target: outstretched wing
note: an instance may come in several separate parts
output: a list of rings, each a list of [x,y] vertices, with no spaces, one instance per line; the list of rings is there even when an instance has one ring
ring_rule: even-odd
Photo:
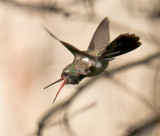
[[[97,50],[104,47],[108,45],[110,40],[109,27],[109,21],[107,17],[105,18],[104,18],[97,28],[93,36],[89,46],[88,49],[89,50]]]
[[[43,27],[49,34],[51,36],[63,44],[74,56],[77,52],[77,54],[83,54],[83,52],[79,50],[72,45],[68,43],[63,41],[58,38],[45,27],[43,25]]]

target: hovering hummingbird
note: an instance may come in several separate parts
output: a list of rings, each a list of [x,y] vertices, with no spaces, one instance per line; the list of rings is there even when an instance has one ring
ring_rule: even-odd
[[[54,99],[53,103],[54,103],[59,93],[64,85],[68,84],[72,84],[74,85],[79,83],[83,78],[88,77],[92,77],[98,75],[103,72],[107,68],[110,61],[114,59],[114,57],[127,53],[137,48],[141,45],[141,42],[139,42],[140,38],[134,34],[128,34],[130,33],[122,34],[121,34],[115,39],[111,42],[110,41],[109,25],[109,21],[107,17],[102,20],[102,21],[97,28],[94,34],[87,50],[83,51],[81,51],[72,45],[59,39],[46,28],[44,27],[45,30],[54,38],[60,42],[74,55],[74,59],[72,63],[65,67],[62,72],[61,77],[60,79],[52,83],[44,88],[45,89],[63,80],[63,82]]]

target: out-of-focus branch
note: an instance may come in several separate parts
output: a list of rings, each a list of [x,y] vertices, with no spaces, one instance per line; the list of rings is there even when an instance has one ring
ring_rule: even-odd
[[[86,106],[81,108],[82,109],[79,109],[76,111],[72,113],[71,114],[68,118],[67,120],[69,121],[70,120],[76,117],[83,112],[84,112],[94,107],[92,106],[95,106],[97,104],[94,102],[92,103],[91,103],[87,105]],[[49,124],[45,126],[45,128],[48,127],[50,127],[58,125],[63,123],[63,120],[60,120],[60,121]]]
[[[136,91],[133,90],[129,87],[120,81],[114,78],[109,78],[109,79],[119,86],[123,88],[125,89],[123,90],[128,90],[124,92],[131,94],[131,96],[133,96],[142,102],[149,108],[157,114],[158,113],[160,113],[160,111],[159,106],[158,108],[156,104],[155,106],[152,102],[149,101],[151,100],[149,100],[145,97]]]
[[[154,60],[155,59],[160,57],[160,53],[159,52],[152,55],[148,56],[145,58],[138,61],[132,62],[124,65],[118,68],[112,70],[106,73],[106,76],[110,75],[111,77],[111,75],[116,73],[119,72],[132,68],[139,65],[147,64]]]
[[[63,109],[64,109],[70,105],[83,91],[84,93],[84,89],[85,89],[102,77],[108,76],[112,76],[112,75],[117,73],[120,72],[124,71],[137,66],[149,63],[150,62],[159,57],[160,57],[160,53],[156,53],[154,54],[149,56],[145,58],[138,61],[132,62],[131,62],[120,67],[114,69],[103,75],[99,76],[95,77],[97,78],[91,78],[93,79],[89,80],[84,84],[78,87],[76,91],[66,100],[57,105],[46,112],[43,116],[39,123],[37,135],[40,136],[42,136],[42,132],[45,127],[46,124],[55,114]]]
[[[36,3],[27,3],[21,2],[14,0],[0,0],[0,2],[4,2],[2,3],[7,4],[15,7],[18,8],[29,10],[33,10],[37,12],[43,12],[54,13],[61,14],[66,17],[71,16],[69,15],[76,13],[77,15],[77,12],[70,12],[69,10],[71,5],[72,6],[74,3],[75,5],[76,6],[80,4],[83,4],[86,10],[86,13],[88,9],[90,9],[89,12],[90,14],[91,12],[93,16],[94,14],[94,0],[80,0],[79,2],[79,0],[75,2],[74,0],[73,1],[73,2],[66,5],[66,3],[64,3],[62,4],[67,6],[62,6],[64,7],[59,6],[58,1],[54,2],[41,2],[34,4]],[[67,9],[68,7],[68,11]]]
[[[43,129],[45,126],[48,120],[55,115],[55,114],[63,109],[67,108],[73,101],[74,100],[84,91],[84,89],[88,87],[97,80],[100,78],[92,78],[94,79],[87,81],[89,82],[85,82],[87,83],[82,85],[78,88],[77,88],[76,92],[71,95],[67,100],[62,102],[54,107],[47,111],[42,118],[39,123],[37,135],[40,136],[42,136],[42,133]]]
[[[147,119],[143,120],[145,121],[140,121],[138,122],[127,130],[127,134],[126,132],[123,136],[137,136],[137,134],[141,134],[149,131],[150,129],[150,132],[152,128],[160,123],[160,115],[159,115],[152,117],[152,116]]]
[[[12,0],[0,0],[0,2],[4,2],[2,3],[7,4],[14,6],[18,8],[29,10],[33,10],[37,12],[43,12],[52,13],[61,14],[66,17],[68,17],[76,13],[77,16],[77,12],[71,12],[65,7],[61,7],[56,4],[56,2],[52,3],[48,2],[44,3],[36,3],[38,4],[20,2]],[[112,25],[114,30],[116,30],[116,31],[120,28],[121,30],[134,31],[136,34],[141,35],[142,35],[144,39],[148,41],[154,43],[151,45],[157,46],[157,44],[159,48],[159,46],[160,40],[158,36],[151,34],[150,35],[140,31],[119,23],[111,20]],[[86,8],[88,7],[90,7],[91,11],[90,11],[94,17],[94,20],[92,17],[92,21],[95,21],[97,24],[97,20],[99,22],[100,18],[101,19],[103,18],[95,15],[93,8],[94,8],[94,0],[81,0],[81,2]],[[89,16],[87,13],[87,17],[90,21],[92,16]],[[78,0],[76,3],[80,4]],[[86,7],[86,4],[90,6],[88,6]],[[69,4],[72,5],[72,4],[73,3]],[[86,16],[85,17],[86,19]]]
[[[66,130],[70,136],[76,136],[77,134],[76,133],[71,126],[69,120],[70,120],[68,114],[68,112],[66,111],[63,117],[63,122]]]
[[[160,104],[160,83],[159,85],[160,81],[160,59],[157,60],[158,63],[155,69],[155,73],[153,87],[153,98],[154,104],[158,106],[159,108]]]
[[[39,4],[35,4],[23,3],[11,0],[0,0],[0,2],[3,2],[4,4],[8,4],[16,7],[24,9],[33,10],[41,12],[49,12],[53,13],[52,12],[56,13],[60,13],[67,17],[68,16],[70,16],[70,13],[63,8],[58,7],[56,3],[50,4],[41,3]]]
[[[73,129],[70,124],[70,120],[71,120],[76,117],[80,114],[82,114],[82,113],[87,111],[92,108],[96,105],[96,102],[93,102],[89,104],[84,106],[84,107],[81,108],[77,110],[69,115],[68,116],[68,112],[69,108],[66,109],[64,114],[63,119],[60,120],[56,122],[50,124],[46,124],[45,128],[47,128],[52,127],[57,125],[61,125],[63,124],[66,130],[70,136],[75,136],[77,135],[75,131]]]

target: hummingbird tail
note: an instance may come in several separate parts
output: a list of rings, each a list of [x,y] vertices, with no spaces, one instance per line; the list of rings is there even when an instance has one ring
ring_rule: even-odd
[[[139,47],[140,46],[141,46],[140,38],[134,34],[125,33],[127,34],[122,34],[120,35],[114,40],[106,47],[106,51],[103,53],[99,59],[102,60],[107,60],[107,58],[111,58],[116,57],[123,54],[127,53]]]

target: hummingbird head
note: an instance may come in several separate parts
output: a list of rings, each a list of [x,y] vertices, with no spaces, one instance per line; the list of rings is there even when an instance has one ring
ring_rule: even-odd
[[[80,69],[75,68],[78,66],[74,64],[76,63],[72,63],[70,64],[63,69],[61,76],[65,81],[66,84],[70,84],[74,85],[79,83],[84,77],[85,79],[85,75],[81,73]]]

